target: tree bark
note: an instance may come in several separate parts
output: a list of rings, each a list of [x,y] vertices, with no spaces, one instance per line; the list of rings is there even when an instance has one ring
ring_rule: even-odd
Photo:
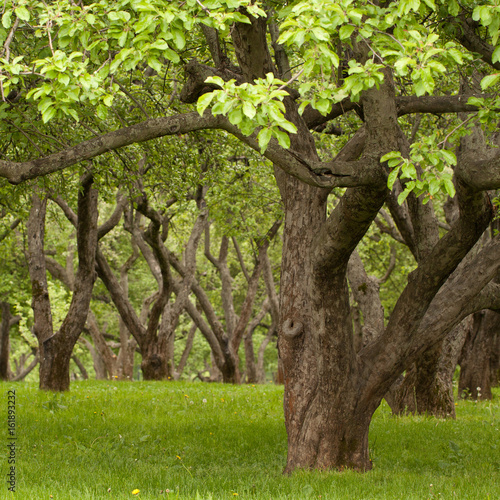
[[[408,371],[398,387],[393,388],[385,398],[391,407],[393,414],[415,413],[432,415],[442,418],[450,417],[456,418],[453,391],[453,375],[467,334],[471,327],[471,316],[463,321],[446,336],[442,343],[437,344],[423,354],[419,359],[419,363],[415,363]]]
[[[0,329],[0,380],[8,381],[10,377],[9,357],[10,353],[10,342],[9,336],[12,316],[10,309],[10,304],[2,301],[1,304],[2,317]]]
[[[473,326],[469,332],[462,350],[460,362],[460,372],[458,394],[460,398],[466,398],[486,400],[492,399],[491,384],[491,368],[490,368],[492,348],[494,339],[500,327],[500,314],[494,311],[484,310],[474,314],[474,319]]]
[[[70,379],[69,368],[73,348],[84,327],[88,313],[95,274],[95,256],[97,245],[97,202],[98,198],[97,191],[92,188],[93,179],[91,175],[85,175],[82,180],[82,189],[78,197],[78,211],[77,240],[79,265],[75,283],[75,289],[68,312],[58,332],[53,333],[51,311],[47,283],[45,257],[43,252],[45,219],[47,199],[41,199],[36,190],[33,196],[33,203],[28,222],[28,248],[29,254],[28,263],[33,295],[32,306],[34,313],[34,331],[40,346],[40,390],[61,391],[69,390]]]

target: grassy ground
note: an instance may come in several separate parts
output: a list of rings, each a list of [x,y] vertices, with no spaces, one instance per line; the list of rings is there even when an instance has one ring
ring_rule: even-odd
[[[16,392],[17,445],[16,450],[16,494],[9,493],[5,484],[0,485],[0,498],[40,499],[194,499],[397,499],[500,499],[500,418],[499,391],[492,402],[458,402],[456,421],[446,421],[425,417],[393,418],[385,404],[377,411],[370,431],[370,446],[374,469],[367,474],[327,472],[300,472],[286,478],[282,475],[286,454],[286,438],[282,413],[282,388],[274,386],[249,386],[233,387],[214,384],[89,382],[72,383],[71,393],[60,396],[39,392],[34,384],[2,384],[4,399],[4,435],[7,435],[7,390],[14,388]],[[0,463],[4,479],[8,470],[7,458],[8,450],[4,445],[5,458]]]

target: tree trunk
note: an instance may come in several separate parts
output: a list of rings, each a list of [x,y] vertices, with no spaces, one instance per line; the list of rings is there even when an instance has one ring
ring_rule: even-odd
[[[2,317],[0,331],[0,380],[8,381],[10,377],[9,359],[10,349],[9,335],[11,323],[11,315],[10,304],[6,302],[1,302]]]
[[[142,357],[141,368],[144,380],[164,380],[168,379],[170,371],[169,368],[168,358],[165,351],[159,348],[159,343],[151,342],[141,351]]]
[[[398,415],[409,413],[428,414],[443,418],[450,417],[455,419],[455,409],[453,393],[453,377],[467,333],[471,327],[472,319],[469,317],[463,321],[449,333],[442,343],[439,343],[427,350],[407,372],[403,380],[396,384],[385,398],[391,407],[393,414]]]
[[[474,324],[467,337],[462,351],[460,363],[460,372],[458,392],[460,398],[467,398],[488,400],[492,398],[491,387],[491,379],[490,358],[492,343],[500,325],[500,314],[489,310],[485,310],[474,314]]]
[[[490,359],[490,379],[492,387],[496,387],[500,386],[500,324],[495,331],[492,341],[492,347]]]
[[[193,346],[195,334],[196,334],[197,328],[196,324],[193,324],[190,329],[187,338],[185,347],[183,351],[178,365],[175,370],[174,379],[179,380],[183,372],[187,362],[188,358]]]
[[[105,380],[108,378],[107,375],[106,365],[98,349],[95,348],[90,341],[85,338],[81,338],[80,341],[86,346],[90,353],[92,357],[96,380]]]
[[[78,195],[78,207],[77,240],[79,265],[72,300],[67,314],[58,332],[54,333],[53,329],[50,302],[48,291],[44,250],[45,215],[47,199],[41,199],[37,191],[33,195],[33,202],[28,222],[28,248],[29,253],[28,264],[32,289],[32,306],[34,313],[34,331],[40,345],[40,370],[39,385],[41,390],[60,391],[69,390],[70,381],[69,368],[72,350],[85,325],[88,314],[95,275],[95,257],[97,246],[97,223],[98,213],[97,209],[98,193],[92,188],[93,178],[88,174],[82,178],[82,189]]]
[[[65,338],[59,335],[54,335],[40,344],[40,360],[39,383],[40,389],[60,392],[69,390],[70,382],[70,364],[74,343],[67,342]]]
[[[71,358],[77,366],[80,371],[81,375],[84,380],[88,380],[88,373],[85,367],[81,361],[76,355],[72,355]]]
[[[285,473],[298,468],[343,469],[367,470],[371,468],[368,451],[368,431],[371,415],[370,411],[356,400],[358,392],[351,362],[355,359],[351,317],[349,311],[349,295],[345,276],[346,266],[332,272],[314,270],[312,255],[303,251],[312,247],[326,217],[326,195],[324,191],[301,183],[294,178],[281,179],[279,184],[285,204],[285,221],[280,294],[281,330],[279,340],[279,354],[283,364],[285,388],[284,399],[285,421],[288,437],[288,459]]]

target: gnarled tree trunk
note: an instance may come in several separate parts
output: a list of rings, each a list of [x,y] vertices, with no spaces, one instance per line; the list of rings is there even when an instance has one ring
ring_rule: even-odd
[[[29,253],[28,264],[32,289],[32,306],[34,313],[34,332],[39,342],[40,350],[40,390],[64,391],[69,389],[70,380],[69,373],[69,366],[73,348],[85,325],[88,313],[95,276],[95,259],[97,244],[97,222],[98,214],[97,207],[98,193],[92,188],[93,178],[88,174],[82,178],[82,189],[78,197],[77,241],[79,266],[75,282],[75,288],[68,312],[58,332],[53,332],[50,300],[48,292],[44,246],[45,219],[47,199],[42,198],[36,190],[32,198],[33,202],[28,222],[28,243]]]

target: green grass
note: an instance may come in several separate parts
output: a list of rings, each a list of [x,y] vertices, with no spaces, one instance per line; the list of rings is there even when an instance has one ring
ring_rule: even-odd
[[[458,402],[456,421],[445,421],[427,417],[392,417],[385,404],[375,414],[370,433],[370,446],[374,469],[365,475],[352,472],[298,472],[289,477],[282,476],[286,455],[286,437],[282,413],[282,388],[274,386],[229,386],[195,383],[103,382],[74,382],[69,393],[56,396],[38,391],[34,384],[3,384],[4,416],[0,420],[7,422],[7,389],[15,388],[17,435],[16,466],[17,482],[15,494],[9,493],[5,484],[0,485],[0,498],[41,499],[120,499],[142,498],[197,499],[397,499],[500,499],[500,412],[498,395],[492,402]],[[7,472],[7,450],[1,463],[3,478]],[[134,489],[141,490],[137,496],[131,495]]]

